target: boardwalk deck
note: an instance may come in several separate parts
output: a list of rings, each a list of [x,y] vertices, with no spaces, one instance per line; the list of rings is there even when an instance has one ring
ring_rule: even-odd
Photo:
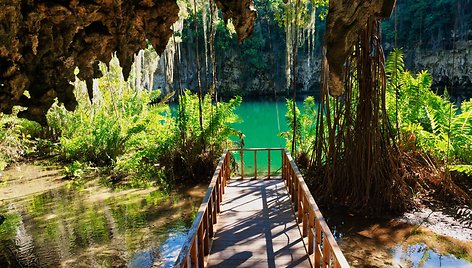
[[[205,196],[174,266],[186,268],[221,267],[322,267],[349,268],[348,264],[323,217],[298,168],[287,150],[280,148],[245,148],[243,149],[230,149],[223,154],[210,183]],[[244,151],[254,155],[254,179],[249,179],[244,176],[244,161],[240,161],[239,174],[231,170],[235,163],[231,154],[236,153],[243,159]],[[256,162],[257,152],[267,152],[267,177],[261,176],[257,169]],[[280,153],[282,158],[280,172],[281,176],[277,177],[271,170],[271,153]],[[231,173],[242,179],[230,178]]]
[[[301,234],[299,230],[285,185],[281,178],[261,179],[254,180],[244,179],[232,180],[228,183],[221,208],[220,219],[216,226],[216,232],[210,252],[208,263],[210,267],[311,267]]]

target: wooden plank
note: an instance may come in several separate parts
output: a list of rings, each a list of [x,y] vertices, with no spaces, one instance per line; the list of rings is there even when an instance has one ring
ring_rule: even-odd
[[[302,177],[301,173],[295,163],[288,150],[285,150],[285,154],[287,155],[287,159],[294,173],[297,178],[301,184],[302,191],[306,193],[307,198],[310,209],[314,211],[315,216],[318,220],[323,233],[327,238],[327,240],[331,247],[333,254],[338,261],[341,267],[350,267],[346,260],[332,234],[314,199],[305,182]]]
[[[207,192],[204,197],[201,205],[200,206],[194,221],[191,227],[175,264],[176,267],[183,267],[185,262],[187,261],[190,254],[192,244],[195,240],[196,235],[201,222],[204,216],[204,214],[207,209],[209,205],[209,202],[213,193],[217,178],[227,154],[226,150],[222,155],[213,175],[212,179],[209,185]]]
[[[208,260],[209,267],[246,267],[252,265],[256,267],[311,267],[309,259],[288,196],[283,180],[273,178],[269,180],[235,180],[229,181],[225,196],[225,200],[222,204],[222,210],[221,219],[215,227],[217,231]]]
[[[262,260],[262,267],[273,266],[287,266],[289,261],[291,266],[302,267],[311,265],[311,256],[314,255],[313,265],[318,266],[350,267],[339,248],[303,178],[298,168],[287,150],[280,148],[248,148],[243,150],[237,149],[232,149],[225,151],[215,171],[206,194],[193,223],[183,247],[176,262],[174,267],[204,267],[206,254],[210,251],[207,260],[216,267],[229,267],[243,260],[244,266],[260,266]],[[231,151],[239,151],[241,158],[241,178],[244,178],[244,151],[254,151],[254,177],[257,178],[257,154],[258,150],[268,150],[268,171],[267,178],[271,177],[270,170],[270,150],[280,150],[282,155],[282,180],[227,181],[231,173],[229,158]],[[218,212],[222,212],[222,219],[217,222]],[[308,236],[306,244],[303,238]],[[228,185],[228,192],[224,189]],[[293,239],[285,242],[284,239]],[[294,209],[297,213],[293,214]]]

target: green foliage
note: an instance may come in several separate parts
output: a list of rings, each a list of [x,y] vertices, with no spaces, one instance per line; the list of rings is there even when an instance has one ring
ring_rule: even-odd
[[[400,127],[400,141],[404,145],[409,143],[441,159],[449,157],[454,161],[472,164],[472,101],[464,101],[459,111],[450,101],[447,92],[441,97],[434,93],[431,89],[432,77],[425,71],[414,75],[404,69],[402,51],[395,51],[390,54],[386,64],[386,70],[389,81],[387,87],[387,110],[391,122],[398,120]],[[398,100],[396,97],[398,90]]]
[[[301,112],[296,105],[297,123],[296,141],[297,151],[300,153],[309,153],[313,151],[313,147],[315,142],[316,134],[316,129],[317,107],[318,105],[313,97],[309,96],[304,100]],[[293,132],[294,127],[293,123],[293,100],[288,99],[286,104],[287,106],[287,112],[285,116],[286,122],[289,127],[288,131],[281,133],[281,135],[286,141],[286,147],[291,149]]]
[[[113,59],[107,71],[105,66],[101,66],[104,76],[98,80],[94,89],[94,98],[92,104],[88,99],[87,91],[84,83],[76,82],[76,94],[80,103],[74,112],[67,112],[64,107],[55,104],[48,114],[51,136],[59,137],[58,150],[63,161],[73,163],[65,168],[65,174],[70,177],[79,177],[84,170],[84,163],[89,163],[96,166],[110,166],[113,172],[113,176],[123,179],[132,175],[131,186],[143,185],[143,181],[150,180],[163,181],[161,167],[150,164],[151,160],[168,151],[168,147],[172,146],[172,137],[176,131],[174,119],[171,115],[170,109],[166,104],[149,105],[153,99],[157,98],[158,93],[154,92],[151,93],[141,88],[133,89],[130,84],[123,80],[118,61]]]
[[[264,54],[260,52],[264,50],[265,43],[261,33],[258,30],[254,35],[247,39],[242,46],[241,55],[244,58],[248,60],[244,62],[246,62],[248,69],[245,71],[249,74],[253,76],[255,72],[260,71],[258,70],[263,70],[269,67],[267,59],[264,59]]]
[[[161,105],[149,106],[151,95],[148,91],[140,89],[135,90],[127,83],[123,81],[118,63],[116,59],[110,64],[110,68],[108,72],[103,65],[101,70],[106,74],[98,80],[94,95],[93,104],[88,100],[87,91],[83,83],[76,83],[76,94],[80,103],[74,112],[67,112],[64,107],[55,104],[48,114],[48,120],[51,131],[55,136],[59,136],[59,151],[63,160],[70,161],[89,162],[98,166],[115,164],[117,159],[142,142],[143,136],[155,134],[156,129],[163,128],[164,133],[173,129],[165,126],[167,120],[162,120],[161,114],[169,111],[168,107]]]
[[[471,177],[472,175],[472,165],[450,165],[449,168],[451,171],[455,171],[459,173],[464,174],[467,176]]]
[[[35,131],[41,128],[37,123],[22,119],[17,118],[16,113],[10,115],[0,114],[0,172],[10,163],[17,160],[22,156],[23,156],[31,151],[32,142],[29,133],[34,130]]]
[[[216,161],[224,149],[233,145],[230,136],[237,136],[240,134],[230,126],[239,119],[234,112],[243,99],[237,97],[227,102],[212,103],[210,95],[205,96],[202,103],[203,117],[203,129],[200,128],[199,119],[199,105],[198,96],[187,90],[184,93],[179,103],[176,121],[179,131],[175,131],[171,139],[172,145],[168,148],[169,152],[163,154],[159,160],[159,163],[166,166],[166,177],[176,180],[186,180],[192,178],[208,178],[212,173],[216,165]]]
[[[448,0],[435,1],[421,0],[405,0],[403,1],[397,1],[397,27],[398,43],[407,49],[420,48],[440,48],[451,49],[454,34],[461,39],[467,38],[468,32],[472,25],[472,5],[466,4],[462,1]],[[394,37],[394,16],[383,23],[383,27],[386,41],[393,43]]]
[[[63,172],[64,175],[68,178],[80,178],[84,173],[84,171],[86,167],[87,166],[78,161],[75,161],[70,164],[65,166]]]

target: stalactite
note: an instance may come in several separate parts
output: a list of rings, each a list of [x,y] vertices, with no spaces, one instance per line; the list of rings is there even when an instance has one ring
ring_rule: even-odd
[[[216,102],[218,101],[217,86],[217,80],[216,59],[215,42],[215,38],[218,21],[218,11],[216,7],[216,5],[213,0],[210,0],[210,13],[211,11],[210,18],[210,54],[211,58],[212,80],[212,90],[214,94],[214,97]]]
[[[285,64],[286,89],[288,93],[289,90],[291,85],[291,73],[292,51],[292,27],[291,6],[291,1],[289,1],[287,5],[285,7],[285,15],[286,15],[285,19],[285,23],[286,29],[285,28],[286,38],[286,43]]]
[[[315,41],[316,21],[316,10],[315,1],[313,0],[312,3],[312,9],[310,23],[308,29],[309,34],[308,35],[308,40],[309,44],[308,48],[309,54],[309,67],[311,63],[312,63],[314,54],[315,46]]]
[[[46,113],[56,100],[68,110],[75,110],[77,103],[72,82],[76,79],[74,72],[78,66],[80,71],[77,77],[91,86],[92,80],[102,75],[98,67],[99,62],[109,63],[115,51],[123,68],[123,73],[126,80],[131,70],[134,53],[148,46],[148,39],[159,54],[163,52],[172,33],[170,26],[178,19],[179,7],[176,0],[111,0],[101,1],[79,0],[70,1],[8,0],[0,2],[0,39],[6,42],[0,42],[0,112],[10,114],[15,106],[21,106],[27,109],[20,109],[18,116],[39,122],[43,125],[47,125]],[[226,21],[232,18],[240,43],[252,33],[256,15],[253,0],[214,0],[221,9]]]
[[[202,101],[202,97],[203,99],[202,93],[201,78],[200,69],[200,65],[198,43],[198,34],[197,13],[197,6],[196,1],[198,0],[193,0],[194,14],[194,31],[195,37],[194,35],[195,41],[195,56],[196,62],[197,84],[198,88],[199,110],[199,122],[201,131],[203,131],[203,120]],[[202,139],[202,144],[206,144],[204,142],[204,138],[203,134],[201,137]]]
[[[165,69],[166,79],[165,92],[168,93],[172,91],[173,90],[174,76],[174,70],[175,50],[174,39],[170,39],[168,43],[164,54],[165,56]]]
[[[295,156],[296,150],[296,142],[297,124],[296,101],[296,94],[297,88],[296,84],[297,80],[296,73],[297,75],[297,52],[299,37],[298,25],[299,21],[299,12],[300,0],[297,0],[295,7],[295,19],[293,25],[293,38],[292,43],[293,41],[292,50],[293,48],[292,57],[292,76],[293,106],[292,108],[293,112],[293,124],[292,147],[291,153]]]
[[[208,57],[209,53],[208,42],[208,16],[207,11],[208,13],[207,6],[207,1],[203,1],[202,4],[202,20],[203,30],[204,44],[205,58],[204,56],[205,62],[205,81],[207,81],[207,79],[209,71],[209,66],[208,61],[209,63]],[[211,18],[211,13],[210,16]]]

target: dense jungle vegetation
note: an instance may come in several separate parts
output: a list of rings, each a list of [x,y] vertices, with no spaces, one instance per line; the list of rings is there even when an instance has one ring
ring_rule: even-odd
[[[416,74],[405,69],[402,50],[393,50],[386,61],[386,70],[387,80],[385,100],[388,130],[380,135],[385,135],[387,131],[393,133],[395,144],[391,149],[397,153],[399,164],[393,172],[400,172],[401,180],[408,189],[390,190],[399,193],[396,199],[406,198],[406,203],[412,200],[429,200],[434,199],[457,204],[470,204],[470,192],[463,192],[467,187],[462,188],[454,183],[464,178],[470,179],[472,175],[472,104],[471,100],[465,100],[458,107],[450,100],[447,90],[441,97],[431,89],[432,77],[426,70]],[[335,133],[335,140],[343,140],[342,135],[349,135],[342,132],[342,125],[349,125],[349,109],[358,110],[360,99],[355,97],[346,107],[342,108],[333,102],[331,106],[316,102],[313,97],[308,97],[299,109],[291,99],[287,100],[286,120],[290,130],[282,134],[287,142],[287,148],[292,148],[294,113],[294,106],[298,124],[296,131],[296,153],[299,165],[305,169],[305,173],[315,179],[310,182],[320,198],[330,198],[337,195],[332,193],[325,195],[326,187],[318,176],[326,174],[323,168],[334,165],[328,161],[343,161],[344,155],[330,160],[329,155],[334,142],[329,132]],[[328,126],[332,120],[341,125],[340,130],[334,130]],[[350,146],[344,140],[341,144],[342,151]],[[355,81],[353,91],[358,91],[358,85]],[[347,200],[338,196],[340,202]],[[350,183],[348,187],[357,187]],[[340,113],[338,109],[346,109]],[[394,176],[392,173],[385,176]],[[351,208],[356,206],[350,203]],[[363,194],[369,196],[369,192]]]
[[[131,82],[124,81],[118,61],[115,57],[108,67],[101,66],[105,76],[94,83],[94,97],[92,102],[88,98],[85,82],[75,82],[79,106],[75,112],[67,112],[63,106],[54,105],[47,115],[49,126],[43,128],[37,123],[2,114],[0,165],[2,171],[11,161],[19,161],[24,157],[50,157],[65,165],[65,176],[71,178],[80,178],[93,169],[99,168],[100,173],[105,175],[106,183],[123,182],[125,187],[140,187],[154,182],[166,189],[171,183],[205,178],[209,176],[214,168],[216,160],[226,147],[232,147],[230,136],[239,136],[236,130],[231,128],[230,124],[238,119],[233,110],[241,103],[241,98],[237,97],[226,102],[213,103],[209,95],[202,100],[203,124],[199,125],[199,97],[187,90],[180,95],[178,105],[172,105],[168,103],[170,96],[161,96],[159,91],[150,91]]]
[[[316,184],[315,168],[343,156],[324,156],[333,150],[330,146],[337,142],[342,155],[346,145],[335,128],[326,129],[329,114],[339,123],[351,118],[333,110],[343,105],[345,98],[325,99],[337,104],[324,106],[320,80],[323,37],[328,1],[316,1],[302,0],[286,4],[281,0],[255,1],[258,17],[253,36],[239,45],[231,21],[225,24],[214,3],[182,1],[177,1],[181,9],[179,21],[175,25],[175,35],[171,38],[164,54],[159,59],[152,48],[138,53],[130,80],[124,81],[116,58],[108,67],[102,66],[103,77],[95,81],[93,88],[93,100],[88,100],[86,84],[75,81],[76,94],[80,101],[76,112],[69,112],[59,105],[55,105],[48,113],[48,127],[44,128],[35,123],[2,114],[0,134],[0,169],[4,169],[9,163],[33,156],[51,158],[65,165],[65,176],[71,178],[81,177],[90,170],[98,170],[110,184],[120,183],[128,187],[143,186],[154,182],[167,189],[173,182],[198,181],[209,177],[223,148],[234,146],[230,138],[237,140],[244,134],[230,127],[238,118],[234,111],[242,100],[239,96],[265,95],[297,98],[297,90],[313,96],[307,98],[300,111],[292,100],[287,100],[287,121],[292,130],[282,134],[308,175],[312,172],[312,184]],[[428,172],[437,171],[441,178],[449,177],[444,168],[466,177],[472,176],[472,103],[464,100],[459,107],[451,103],[447,91],[441,97],[431,90],[433,79],[426,70],[415,75],[406,69],[402,49],[393,49],[394,38],[397,47],[406,49],[423,48],[449,49],[454,41],[470,39],[471,24],[469,0],[459,1],[457,23],[448,15],[454,8],[454,0],[431,2],[423,1],[399,1],[395,16],[383,22],[383,37],[391,52],[385,70],[387,76],[385,98],[380,104],[386,107],[386,113],[374,114],[383,120],[378,135],[386,135],[388,144],[401,151],[399,165],[428,166]],[[414,178],[419,171],[406,168],[404,172],[410,190],[404,190],[408,196],[416,195],[424,186]],[[360,101],[354,98],[341,109],[356,110]],[[228,64],[236,59],[245,66],[237,72]],[[155,73],[161,67],[165,81],[155,81]],[[359,93],[360,82],[354,78],[351,86],[353,91]],[[319,80],[307,78],[300,74],[306,69]],[[248,87],[259,87],[264,93],[247,91]],[[227,80],[235,74],[238,83]],[[258,84],[253,83],[253,77],[258,77]]]

